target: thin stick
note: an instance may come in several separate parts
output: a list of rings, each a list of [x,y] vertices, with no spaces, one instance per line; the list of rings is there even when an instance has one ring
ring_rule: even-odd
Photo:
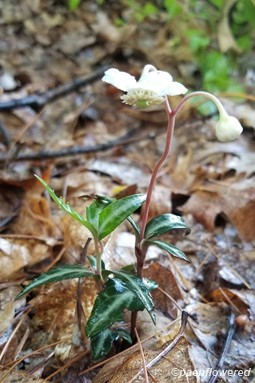
[[[102,151],[106,151],[120,145],[128,144],[138,140],[135,138],[131,139],[134,135],[134,134],[138,132],[138,129],[131,129],[126,133],[116,139],[107,141],[100,144],[89,146],[79,146],[67,148],[57,151],[44,151],[28,153],[18,155],[14,155],[14,156],[8,159],[8,161],[24,161],[50,159],[59,158],[84,154],[97,152]],[[0,156],[0,163],[7,160],[7,156]],[[152,139],[149,136],[148,139]]]
[[[215,370],[221,370],[224,364],[226,356],[229,350],[231,342],[235,332],[236,327],[235,324],[235,315],[232,311],[229,317],[228,331],[224,346],[222,352],[221,356],[216,366],[215,365]],[[217,382],[219,376],[217,375],[211,377],[208,383],[213,383]]]
[[[143,369],[145,378],[145,382],[148,383],[149,383],[148,373],[147,370],[146,366],[146,362],[142,346],[139,336],[139,335],[136,328],[134,330],[141,354],[142,361],[143,365]]]
[[[0,363],[2,359],[10,344],[10,343],[14,337],[16,333],[25,319],[28,313],[31,309],[29,309],[26,313],[21,319],[15,328],[10,337],[6,343],[0,355]]]
[[[129,352],[133,350],[137,349],[138,345],[136,344],[128,348],[128,350],[125,350],[121,352],[116,355],[113,356],[94,365],[79,373],[79,377],[80,376],[99,367],[100,367],[113,360],[120,357],[122,355],[127,353],[127,351]],[[141,339],[141,343],[143,343],[148,340],[154,337],[154,335],[152,335],[148,337],[142,340]]]
[[[72,81],[68,83],[54,88],[42,93],[31,95],[18,99],[14,99],[3,102],[0,103],[0,110],[4,111],[9,110],[31,106],[30,107],[36,110],[40,109],[45,105],[56,100],[61,97],[63,97],[72,92],[89,84],[94,82],[99,79],[107,68],[108,67],[102,67],[95,71],[89,75],[83,78],[77,78]]]
[[[48,376],[47,377],[45,380],[46,383],[50,378],[51,378],[60,372],[64,370],[70,366],[78,360],[82,358],[80,357],[86,356],[89,352],[89,350],[85,350],[85,351],[81,353],[75,357],[73,358],[64,365],[54,372]]]
[[[188,317],[188,313],[184,311],[182,311],[181,324],[180,328],[176,336],[170,344],[164,349],[154,358],[148,363],[144,366],[148,369],[153,367],[155,364],[159,362],[161,358],[165,357],[175,346],[183,335],[184,333],[187,322]],[[128,381],[128,383],[132,383],[144,370],[145,369],[141,369],[132,379]]]

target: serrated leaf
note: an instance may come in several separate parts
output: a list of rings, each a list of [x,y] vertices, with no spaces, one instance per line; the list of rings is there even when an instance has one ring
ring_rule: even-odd
[[[124,282],[116,278],[110,279],[105,283],[104,291],[100,292],[95,301],[93,309],[90,317],[87,323],[86,328],[86,335],[89,337],[93,336],[97,333],[104,330],[109,327],[116,322],[123,321],[123,310],[128,309],[132,311],[136,311],[143,310],[144,306],[141,301],[131,290],[129,290]]]
[[[145,238],[147,239],[161,235],[175,229],[181,229],[186,231],[186,235],[190,233],[190,229],[187,225],[182,217],[174,215],[175,214],[163,214],[151,219],[146,226],[145,233]]]
[[[94,360],[98,360],[104,357],[108,354],[112,347],[113,342],[119,339],[120,338],[125,339],[128,343],[132,344],[132,340],[130,336],[125,330],[119,329],[112,331],[109,329],[105,329],[91,337],[91,349],[92,359]]]
[[[111,273],[117,276],[120,280],[124,281],[129,290],[133,292],[143,305],[144,307],[148,312],[151,317],[151,318],[155,325],[155,317],[152,312],[154,306],[151,294],[150,295],[150,290],[154,289],[158,286],[156,282],[147,279],[143,280],[137,277],[123,271],[111,271]]]
[[[160,248],[164,250],[171,255],[184,260],[188,262],[190,262],[189,258],[186,256],[184,252],[177,247],[173,245],[162,241],[154,240],[152,241],[146,241],[146,243],[151,243],[149,244],[155,245]]]
[[[77,278],[90,277],[98,277],[98,275],[92,272],[83,266],[78,264],[79,265],[64,265],[57,267],[52,268],[52,269],[45,273],[44,273],[34,280],[28,285],[17,295],[16,299],[18,299],[33,289],[43,285],[64,280]]]
[[[47,184],[44,180],[39,177],[40,176],[35,175],[35,176],[48,192],[52,198],[62,210],[68,214],[73,218],[84,226],[91,232],[94,237],[97,237],[97,233],[95,228],[87,221],[77,212],[67,203],[64,202],[63,199],[59,198],[55,193]]]
[[[99,216],[99,225],[98,232],[100,241],[109,234],[121,223],[126,219],[134,212],[145,202],[146,196],[139,194],[128,196],[121,199],[115,201],[110,204],[102,210]]]
[[[112,202],[107,202],[103,200],[95,199],[91,204],[91,205],[86,208],[86,218],[89,223],[97,230],[98,230],[99,220],[99,215],[102,210],[109,204]]]

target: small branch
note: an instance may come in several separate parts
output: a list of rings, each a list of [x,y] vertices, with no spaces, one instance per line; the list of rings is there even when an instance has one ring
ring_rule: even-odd
[[[146,362],[142,346],[138,333],[136,328],[133,330],[135,330],[135,334],[137,339],[141,354],[143,365],[144,374],[145,378],[145,382],[148,383],[149,383],[148,373],[147,370],[146,366]]]
[[[226,356],[229,350],[232,339],[235,332],[236,327],[235,324],[235,315],[232,311],[229,317],[228,331],[224,346],[222,352],[221,356],[217,364],[214,369],[220,371],[222,368],[224,364]],[[219,375],[218,377],[219,374],[216,375],[211,377],[208,383],[213,383],[217,382]]]
[[[6,101],[0,103],[0,111],[5,111],[19,108],[28,107],[28,106],[36,110],[40,109],[45,105],[56,100],[57,99],[77,90],[78,89],[83,87],[98,80],[103,74],[108,67],[102,67],[95,71],[91,74],[83,78],[77,78],[66,84],[56,87],[45,92],[28,96],[18,99],[14,99]]]
[[[176,336],[170,344],[166,347],[154,358],[148,363],[144,366],[148,369],[150,369],[151,368],[170,352],[176,345],[180,339],[184,334],[184,333],[188,318],[188,313],[184,311],[182,311],[181,321],[181,325],[179,330]],[[132,383],[144,370],[145,369],[141,369],[132,379],[128,381],[128,383]]]
[[[115,147],[119,145],[128,144],[136,140],[136,139],[131,140],[130,138],[137,132],[140,130],[136,129],[132,129],[120,137],[116,139],[92,146],[80,146],[67,148],[57,151],[43,151],[35,153],[35,152],[24,154],[17,155],[11,158],[8,158],[8,161],[25,161],[50,159],[59,158],[90,153],[98,152],[101,151],[105,151]],[[0,156],[0,163],[6,161],[7,157]],[[150,139],[150,137],[147,138]]]

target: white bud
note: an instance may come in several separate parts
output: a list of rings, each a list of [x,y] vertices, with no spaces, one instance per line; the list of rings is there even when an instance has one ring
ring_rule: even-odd
[[[240,123],[236,118],[225,113],[221,113],[223,114],[220,114],[220,118],[215,127],[215,132],[218,139],[223,142],[230,141],[232,141],[239,137],[240,134],[242,133],[243,129]]]

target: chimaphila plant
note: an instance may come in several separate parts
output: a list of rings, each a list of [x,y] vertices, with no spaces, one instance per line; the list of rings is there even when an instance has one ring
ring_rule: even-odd
[[[118,200],[113,198],[95,195],[93,202],[86,209],[86,219],[75,211],[59,197],[54,192],[43,180],[37,177],[42,184],[60,208],[89,230],[94,240],[95,250],[94,256],[88,257],[89,267],[81,265],[64,265],[54,268],[38,277],[23,289],[17,298],[22,296],[34,288],[45,284],[67,279],[87,277],[94,278],[98,283],[98,294],[91,314],[86,325],[86,334],[91,340],[92,359],[99,359],[105,356],[110,350],[114,341],[122,339],[130,343],[135,340],[135,330],[137,318],[137,312],[146,309],[155,324],[155,318],[153,312],[153,302],[150,291],[156,288],[157,284],[153,281],[143,278],[143,271],[147,250],[150,245],[154,245],[170,254],[188,262],[186,255],[177,247],[160,239],[163,234],[178,229],[188,234],[190,230],[182,218],[173,214],[168,213],[157,216],[148,221],[149,210],[154,186],[160,169],[169,154],[176,116],[182,108],[186,101],[195,96],[203,96],[213,101],[219,110],[219,120],[216,124],[215,131],[217,138],[222,141],[228,141],[236,138],[242,133],[242,127],[235,117],[229,116],[218,99],[214,96],[206,92],[193,92],[183,97],[178,105],[172,110],[168,97],[185,94],[187,90],[182,84],[173,81],[172,77],[169,73],[158,70],[151,65],[146,65],[138,82],[132,75],[114,68],[107,70],[103,78],[104,82],[108,83],[126,93],[120,97],[125,104],[143,107],[164,103],[168,119],[165,148],[152,173],[146,196],[139,194],[132,195]],[[134,252],[137,260],[136,268],[132,266],[127,266],[117,271],[107,270],[101,258],[103,253],[102,240],[115,230],[124,220],[128,220],[134,231],[136,239]],[[130,334],[117,325],[123,320],[123,309],[131,310],[131,325]],[[142,206],[140,224],[136,223],[130,215]]]

